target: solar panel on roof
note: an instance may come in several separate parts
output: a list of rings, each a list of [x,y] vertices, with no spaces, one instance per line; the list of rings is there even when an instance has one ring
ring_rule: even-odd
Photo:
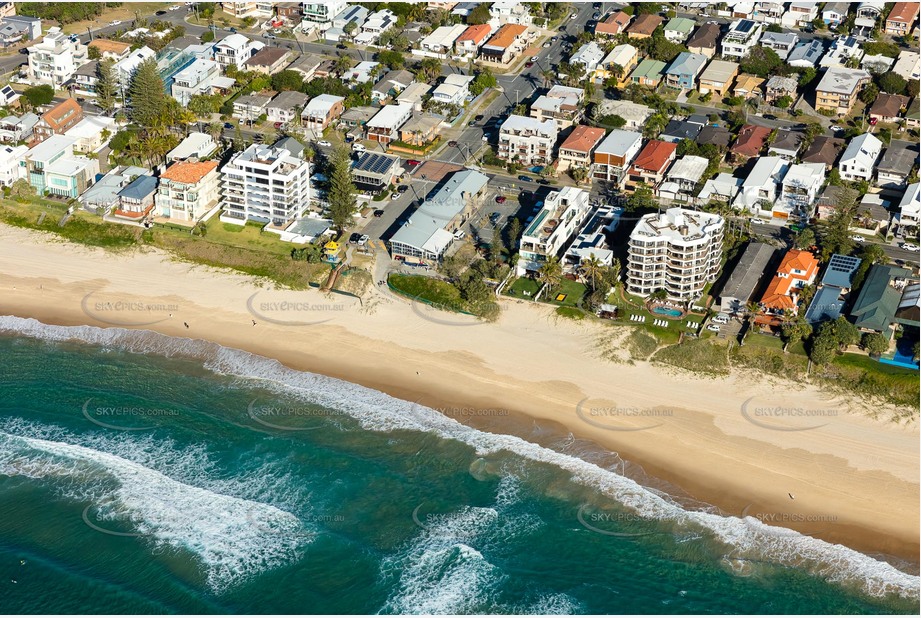
[[[743,33],[747,33],[755,26],[754,22],[747,20],[741,20],[737,26],[736,30]]]

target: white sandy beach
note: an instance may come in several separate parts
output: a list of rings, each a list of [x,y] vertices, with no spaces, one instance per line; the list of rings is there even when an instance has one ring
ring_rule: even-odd
[[[123,325],[155,330],[170,335],[200,338],[276,358],[294,368],[322,373],[368,386],[445,411],[499,409],[553,421],[638,463],[650,474],[674,483],[695,498],[716,505],[726,514],[767,513],[821,521],[819,537],[864,551],[894,554],[917,562],[919,546],[919,437],[917,423],[896,424],[888,411],[829,396],[815,388],[749,373],[716,379],[700,378],[643,363],[621,364],[602,359],[597,351],[599,337],[611,337],[612,329],[555,318],[547,308],[506,302],[498,324],[479,324],[464,317],[436,312],[372,291],[362,305],[340,296],[327,297],[317,292],[276,292],[253,278],[173,261],[166,254],[151,250],[115,254],[57,241],[37,233],[0,225],[0,312],[57,324]],[[119,301],[158,304],[151,312],[111,304]],[[816,416],[771,415],[778,407]],[[775,430],[818,426],[797,432]]]

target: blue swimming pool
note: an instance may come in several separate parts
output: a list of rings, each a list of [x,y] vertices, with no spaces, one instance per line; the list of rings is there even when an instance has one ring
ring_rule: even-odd
[[[656,306],[651,309],[652,313],[676,318],[682,316],[684,312],[680,310],[674,309],[669,308],[661,306]]]

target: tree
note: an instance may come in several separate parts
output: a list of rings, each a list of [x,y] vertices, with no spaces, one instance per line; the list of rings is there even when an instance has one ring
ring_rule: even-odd
[[[908,84],[905,79],[897,73],[891,72],[887,72],[879,75],[877,82],[880,89],[884,92],[892,94],[902,94]]]
[[[278,91],[300,91],[303,87],[303,78],[299,72],[292,70],[284,70],[272,76],[271,81],[272,89]]]
[[[497,84],[496,78],[488,68],[483,68],[475,77],[469,88],[471,94],[477,96],[488,88],[495,88]]]
[[[433,82],[441,73],[441,62],[435,58],[424,58],[420,63],[416,71],[416,76],[425,82]]]
[[[579,166],[570,168],[569,173],[570,175],[577,184],[581,184],[585,182],[588,178],[588,170],[584,167]]]
[[[872,104],[875,101],[879,94],[879,89],[876,84],[870,83],[863,89],[859,95],[860,100],[864,103],[868,105]]]
[[[338,57],[334,63],[334,67],[337,73],[342,74],[346,72],[350,68],[353,66],[353,59],[348,55],[345,54]]]
[[[87,52],[87,58],[90,60],[100,60],[102,56],[97,46],[89,46]]]
[[[775,106],[783,109],[787,109],[792,105],[793,101],[792,97],[788,95],[784,95],[775,100]]]
[[[817,365],[822,366],[826,366],[833,360],[837,346],[833,334],[820,327],[818,334],[812,338],[809,354],[809,358]]]
[[[804,250],[816,244],[816,238],[815,234],[811,228],[807,227],[801,230],[796,236],[794,240],[794,244],[797,249]]]
[[[214,32],[209,30],[202,33],[200,38],[202,43],[208,43],[214,41],[215,36]]]
[[[52,102],[54,98],[54,88],[49,85],[39,85],[41,86],[30,87],[23,91],[22,95],[29,103],[33,108],[42,105],[46,105]]]
[[[602,276],[604,265],[593,253],[589,258],[583,258],[579,267],[579,271],[584,280],[588,281],[593,291],[597,289],[597,282]]]
[[[158,128],[166,125],[167,100],[163,82],[159,74],[156,61],[150,57],[139,65],[131,81],[129,92],[131,109],[130,116],[132,121],[144,128]]]
[[[191,97],[187,105],[188,110],[200,118],[207,118],[213,113],[219,112],[222,105],[223,97],[219,95],[198,94]]]
[[[327,196],[331,218],[336,229],[341,233],[352,223],[352,218],[357,209],[356,189],[351,176],[351,163],[348,150],[340,147],[333,152],[331,158],[331,171],[329,181],[329,188]]]
[[[385,50],[377,53],[377,61],[385,65],[394,70],[400,69],[404,67],[406,62],[403,54],[397,51],[389,50]]]
[[[781,327],[781,333],[785,341],[784,349],[808,338],[812,333],[812,326],[801,316],[796,316],[789,320],[784,322]]]
[[[509,222],[508,227],[508,243],[511,253],[514,253],[516,247],[517,247],[521,231],[521,221],[516,217],[512,217]]]
[[[874,333],[864,333],[861,339],[861,347],[868,352],[869,356],[878,357],[889,350],[889,341],[885,336],[880,333],[872,332]]]
[[[550,256],[538,271],[538,281],[548,287],[548,293],[552,293],[552,291],[560,282],[562,278],[562,268],[558,256]]]
[[[471,10],[466,19],[466,23],[469,25],[479,25],[486,24],[491,17],[488,3],[479,3],[476,7]]]
[[[349,21],[343,26],[343,30],[345,34],[350,35],[359,27],[355,21]]]
[[[212,122],[208,124],[207,129],[208,134],[216,141],[219,139],[223,131],[223,127],[222,123],[218,122]]]
[[[36,195],[36,190],[26,178],[20,178],[12,183],[10,190],[10,196],[17,201],[25,201],[25,197],[30,197]]]
[[[96,103],[105,113],[110,115],[115,108],[118,87],[117,79],[114,72],[114,61],[106,59],[99,62],[97,66]]]
[[[857,192],[848,187],[841,187],[837,189],[835,200],[835,209],[825,226],[820,229],[820,243],[822,260],[827,261],[833,253],[849,254],[854,245],[850,237],[849,228],[856,213],[856,206]]]
[[[782,64],[782,60],[774,50],[763,46],[754,46],[749,52],[740,62],[740,72],[756,75],[760,77],[766,78],[777,72],[776,71]]]

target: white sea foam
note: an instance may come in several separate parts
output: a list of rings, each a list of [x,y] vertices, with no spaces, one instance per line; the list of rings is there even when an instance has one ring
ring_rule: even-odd
[[[706,529],[725,545],[730,559],[764,561],[805,570],[828,581],[841,583],[874,596],[896,594],[906,598],[919,598],[919,578],[844,546],[793,533],[786,529],[769,526],[751,518],[747,520],[706,512],[690,511],[624,477],[578,458],[556,452],[513,436],[491,434],[468,427],[431,409],[394,398],[375,390],[324,376],[289,369],[274,360],[207,342],[172,338],[150,332],[112,328],[48,326],[35,320],[8,316],[0,318],[0,330],[50,341],[76,340],[95,345],[113,347],[139,353],[198,358],[213,372],[253,379],[282,393],[301,397],[313,403],[345,411],[356,419],[364,428],[375,431],[410,430],[433,433],[446,439],[454,439],[472,446],[481,457],[506,451],[530,460],[554,464],[571,475],[574,481],[593,488],[636,512],[639,516],[693,529]]]
[[[203,565],[208,586],[217,592],[262,572],[296,561],[307,538],[298,517],[269,505],[217,493],[174,480],[155,470],[121,457],[82,446],[0,432],[0,474],[12,476],[46,477],[52,475],[68,481],[60,487],[65,496],[78,500],[91,502],[97,509],[93,517],[99,528],[110,529],[114,520],[129,525],[131,530],[156,550],[171,549],[192,552]]]

